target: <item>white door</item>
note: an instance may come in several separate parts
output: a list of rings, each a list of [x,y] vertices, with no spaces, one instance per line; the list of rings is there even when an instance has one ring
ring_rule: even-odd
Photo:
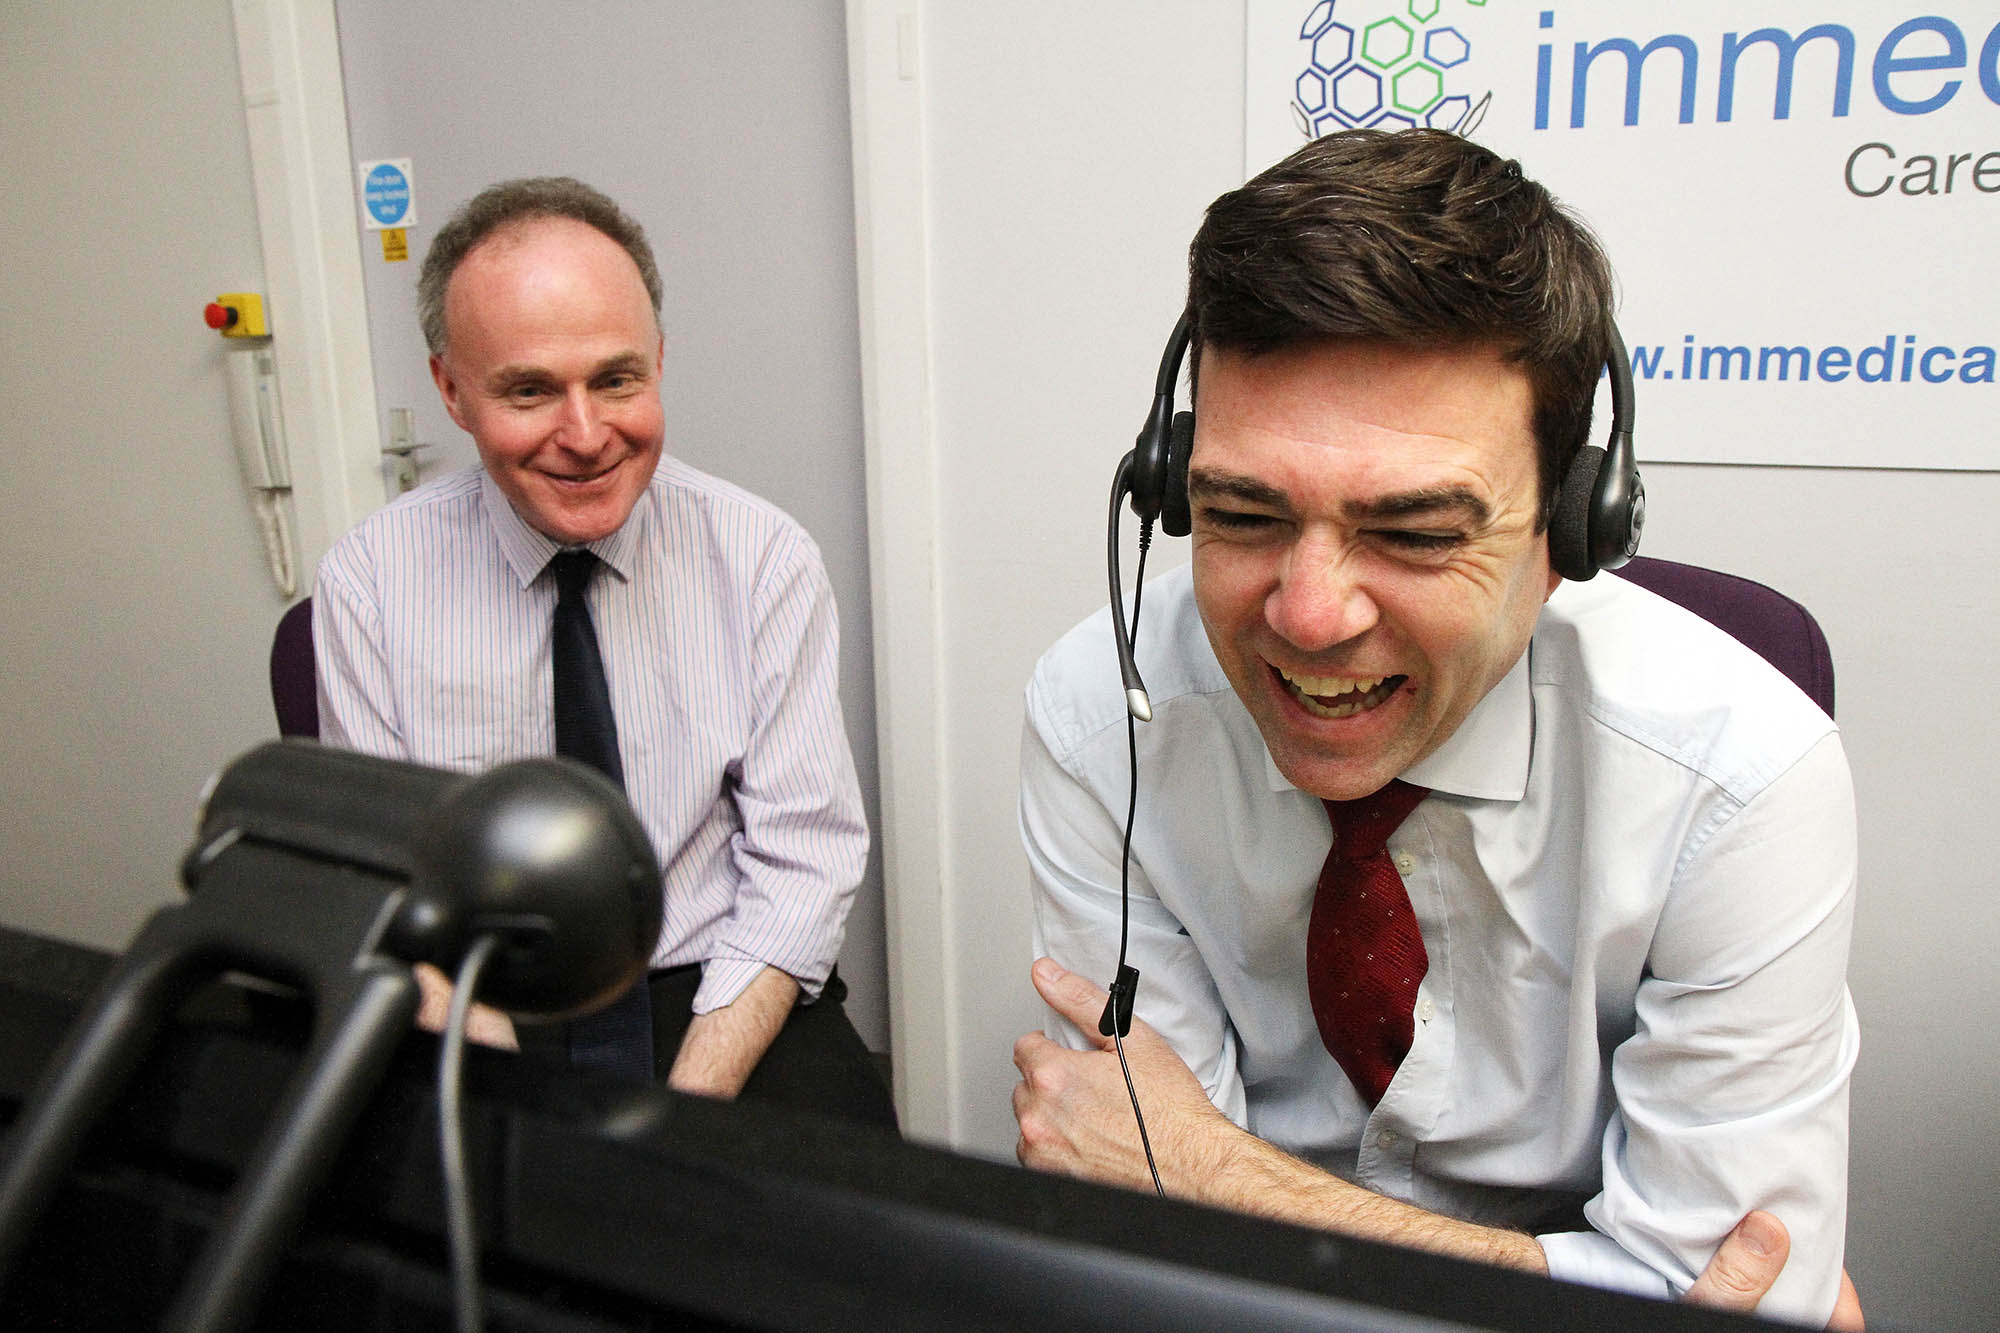
[[[364,267],[383,441],[396,408],[412,409],[423,475],[473,464],[473,448],[440,407],[415,319],[415,273],[436,226],[467,198],[494,181],[522,175],[573,174],[611,195],[648,230],[665,284],[665,399],[668,451],[770,499],[802,521],[822,548],[842,615],[842,703],[873,826],[879,830],[844,17],[841,4],[772,0],[661,4],[574,0],[442,0],[415,6],[388,0],[337,0],[352,152],[357,160],[409,159],[415,204],[406,260],[386,260],[379,232],[363,232]],[[879,856],[858,896],[841,962],[855,1024],[873,1050],[889,1049]]]

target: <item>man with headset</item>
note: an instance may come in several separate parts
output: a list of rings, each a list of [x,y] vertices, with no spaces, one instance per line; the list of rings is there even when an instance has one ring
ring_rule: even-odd
[[[1193,536],[1192,565],[1148,588],[1133,649],[1152,691],[1121,690],[1111,613],[1087,620],[1044,656],[1028,689],[1020,816],[1034,883],[1038,989],[1056,1018],[1016,1045],[1019,1154],[1030,1165],[1145,1186],[1217,1205],[1652,1295],[1730,1300],[1710,1265],[1787,1263],[1759,1308],[1795,1320],[1859,1319],[1843,1274],[1847,1090],[1858,1038],[1844,979],[1854,899],[1855,838],[1850,777],[1833,722],[1761,658],[1703,621],[1617,578],[1590,579],[1634,546],[1642,496],[1626,442],[1588,443],[1592,395],[1616,349],[1610,270],[1594,239],[1513,163],[1449,134],[1330,135],[1215,201],[1191,248],[1187,330],[1196,412],[1168,429],[1173,382],[1131,461],[1135,508]],[[1100,980],[1123,975],[1128,937],[1138,1016],[1123,1044],[1152,1145],[1135,1130]],[[1127,896],[1121,896],[1127,805],[1137,781]],[[1140,725],[1128,772],[1127,697]]]

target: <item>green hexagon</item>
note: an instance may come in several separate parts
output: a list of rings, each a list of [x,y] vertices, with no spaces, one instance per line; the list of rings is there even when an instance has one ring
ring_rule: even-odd
[[[1398,19],[1392,17],[1380,20],[1364,29],[1362,44],[1363,58],[1380,69],[1387,70],[1408,57],[1414,46],[1413,32]]]
[[[1391,80],[1392,104],[1399,109],[1414,115],[1426,111],[1443,96],[1443,79],[1441,71],[1429,64],[1418,62],[1398,71]]]
[[[1436,17],[1441,6],[1441,0],[1410,0],[1407,7],[1410,16],[1421,24],[1426,24]]]

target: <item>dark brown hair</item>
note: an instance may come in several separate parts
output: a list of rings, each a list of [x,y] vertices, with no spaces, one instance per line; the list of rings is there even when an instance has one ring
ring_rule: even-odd
[[[1540,527],[1546,525],[1564,470],[1589,433],[1592,399],[1609,349],[1613,288],[1609,264],[1592,233],[1514,163],[1446,131],[1353,131],[1321,137],[1213,203],[1191,247],[1188,306],[1196,369],[1203,345],[1254,354],[1322,338],[1370,339],[1417,347],[1487,344],[1522,366],[1533,390],[1533,429],[1539,449]]]
[[[467,254],[487,237],[508,226],[538,218],[567,217],[592,226],[621,246],[632,258],[646,287],[657,322],[662,306],[662,286],[654,257],[642,227],[606,195],[571,177],[536,177],[511,180],[492,185],[467,202],[439,229],[426,254],[418,281],[418,316],[427,347],[433,355],[442,354],[446,346],[445,297],[450,278]]]

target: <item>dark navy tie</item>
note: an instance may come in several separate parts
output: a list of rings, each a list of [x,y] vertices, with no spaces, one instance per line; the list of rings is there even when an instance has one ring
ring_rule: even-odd
[[[600,562],[586,549],[559,552],[548,565],[558,585],[552,643],[552,694],[557,754],[594,766],[622,787],[624,782],[615,721],[604,666],[584,593]],[[650,1082],[654,1067],[649,989],[643,978],[606,1008],[573,1020],[568,1026],[569,1059],[576,1067],[607,1070]]]

